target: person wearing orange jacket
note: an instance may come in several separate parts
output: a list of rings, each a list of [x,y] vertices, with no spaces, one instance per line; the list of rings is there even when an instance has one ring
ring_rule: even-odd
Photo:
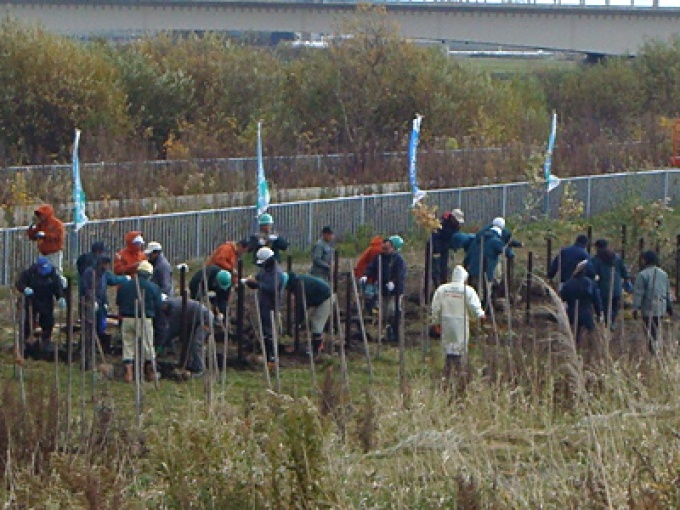
[[[371,240],[369,245],[361,255],[355,266],[353,271],[355,278],[359,279],[363,277],[366,270],[373,260],[381,253],[383,245],[385,241],[381,236],[374,236]],[[365,312],[368,316],[372,313],[376,302],[376,289],[374,277],[370,277],[361,285],[364,296],[364,302]]]
[[[125,236],[126,247],[116,253],[114,263],[114,273],[118,275],[128,275],[132,276],[136,274],[139,264],[147,258],[143,251],[144,241],[141,231],[130,231]]]
[[[60,277],[63,272],[63,250],[65,234],[65,230],[63,224],[55,215],[53,207],[47,203],[38,207],[34,212],[34,222],[28,227],[27,236],[31,241],[35,241],[40,254],[47,258],[52,266],[56,269]]]
[[[217,266],[231,273],[233,278],[236,278],[236,273],[238,265],[238,260],[241,255],[250,251],[248,240],[243,240],[236,242],[227,242],[217,247],[216,249],[206,263],[206,266]]]

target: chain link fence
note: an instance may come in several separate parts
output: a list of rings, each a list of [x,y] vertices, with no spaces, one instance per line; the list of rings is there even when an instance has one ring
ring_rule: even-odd
[[[113,251],[122,248],[125,233],[131,230],[141,230],[147,241],[155,240],[161,242],[170,261],[175,263],[207,256],[224,240],[239,240],[255,230],[254,208],[250,207],[231,208],[92,221],[83,227],[78,234],[76,247],[72,235],[68,235],[65,248],[65,261],[73,261],[78,254],[89,251],[92,241],[101,240]],[[275,218],[277,231],[289,240],[293,248],[305,249],[311,245],[325,225],[332,225],[339,235],[355,232],[362,224],[379,233],[406,233],[412,228],[410,192],[350,197],[275,204],[270,205],[270,212]],[[586,217],[602,213],[633,198],[650,201],[666,199],[672,204],[680,203],[680,169],[567,178],[562,180],[563,185],[551,193],[551,214],[556,216],[565,184],[571,184],[577,199],[584,203]],[[461,208],[465,213],[468,224],[481,224],[496,216],[510,217],[527,214],[527,205],[536,194],[528,183],[509,184],[428,191],[427,204],[438,206],[439,211]],[[20,270],[30,265],[37,255],[34,244],[28,241],[23,227],[0,230],[0,253],[2,257],[0,268],[0,285],[10,285]]]

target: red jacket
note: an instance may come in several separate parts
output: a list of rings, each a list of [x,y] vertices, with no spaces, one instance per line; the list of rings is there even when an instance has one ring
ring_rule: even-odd
[[[354,269],[354,274],[356,278],[361,278],[364,274],[366,269],[370,264],[381,252],[383,240],[382,236],[375,236],[371,241],[368,248],[361,255]]]
[[[55,217],[54,211],[51,205],[46,204],[39,207],[35,210],[35,214],[39,216],[40,220],[28,228],[27,235],[30,240],[37,242],[39,252],[43,255],[49,255],[63,250],[65,230],[62,222]],[[39,232],[45,233],[44,237],[38,237]]]
[[[238,264],[238,256],[236,244],[235,242],[227,242],[217,247],[207,262],[207,266],[214,265],[218,266],[222,269],[229,271],[234,275]]]
[[[116,253],[114,263],[114,273],[118,275],[133,275],[137,273],[137,267],[139,263],[147,258],[141,246],[132,242],[137,237],[143,234],[139,231],[130,231],[125,236],[126,247],[118,252]]]

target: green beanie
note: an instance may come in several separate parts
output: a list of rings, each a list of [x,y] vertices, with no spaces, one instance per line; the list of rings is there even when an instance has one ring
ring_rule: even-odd
[[[260,226],[265,225],[271,225],[274,223],[273,218],[270,214],[266,213],[263,213],[259,218],[258,222]]]

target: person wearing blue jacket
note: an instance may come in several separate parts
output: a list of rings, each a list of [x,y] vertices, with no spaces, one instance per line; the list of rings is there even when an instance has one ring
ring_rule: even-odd
[[[595,242],[596,253],[590,260],[590,267],[596,279],[601,296],[605,321],[613,332],[616,328],[616,321],[621,305],[624,286],[632,292],[631,276],[623,260],[614,252],[608,248],[608,242],[604,239],[600,239]]]
[[[505,221],[501,218],[496,218],[490,227],[486,227],[477,234],[471,244],[467,254],[465,262],[470,278],[470,285],[482,289],[483,296],[482,300],[485,310],[489,303],[488,288],[494,283],[496,272],[501,255],[505,255],[509,260],[515,256],[512,246],[521,246],[520,242],[511,240],[511,233],[505,229]]]
[[[581,234],[577,236],[574,244],[561,249],[556,257],[552,261],[548,270],[548,279],[554,279],[559,274],[559,281],[560,287],[570,279],[575,269],[579,263],[590,258],[590,256],[587,250],[589,240],[586,235]],[[593,276],[591,272],[589,276]]]
[[[256,253],[257,264],[261,268],[256,276],[245,278],[241,282],[250,288],[258,290],[257,297],[260,314],[259,320],[261,324],[265,347],[265,355],[267,363],[274,363],[276,359],[273,343],[273,329],[276,325],[272,323],[271,313],[278,314],[281,306],[282,298],[282,292],[285,287],[287,275],[285,275],[277,261],[274,251],[267,247],[262,247]]]
[[[88,350],[91,346],[91,330],[94,322],[94,328],[98,337],[106,349],[110,343],[110,337],[106,332],[109,305],[107,291],[107,287],[120,285],[131,279],[130,275],[115,276],[111,271],[112,260],[109,256],[103,255],[98,257],[94,266],[85,267],[80,279],[79,284],[81,292],[80,296],[82,309],[82,316],[85,339],[83,346]],[[90,356],[86,354],[84,370],[89,367]]]
[[[581,347],[582,338],[581,335],[584,329],[590,331],[595,330],[595,319],[593,312],[602,320],[602,303],[599,289],[594,280],[587,275],[586,269],[589,263],[587,259],[579,263],[574,270],[572,276],[562,287],[560,291],[560,296],[567,304],[567,314],[576,339],[577,347]]]
[[[364,285],[370,277],[376,285],[381,284],[380,292],[382,296],[382,305],[388,319],[387,334],[388,341],[398,341],[399,310],[397,306],[400,298],[405,292],[407,269],[406,262],[399,252],[405,242],[400,236],[393,235],[383,243],[381,253],[369,265],[360,281]]]

